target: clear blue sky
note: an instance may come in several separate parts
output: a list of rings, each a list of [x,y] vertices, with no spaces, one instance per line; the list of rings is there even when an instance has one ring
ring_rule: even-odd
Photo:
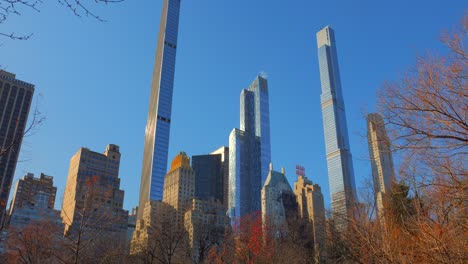
[[[304,165],[308,177],[322,186],[327,207],[330,206],[320,103],[320,84],[315,33],[327,24],[335,29],[343,90],[356,178],[358,186],[371,175],[368,154],[364,114],[375,109],[376,91],[385,80],[395,79],[414,62],[416,57],[428,50],[442,51],[438,38],[443,30],[455,26],[467,11],[466,1],[376,1],[246,0],[228,1],[212,0],[196,1],[183,0],[182,5],[176,71],[169,156],[171,160],[182,149],[191,156],[208,153],[223,145],[227,145],[229,132],[235,127],[239,127],[239,97],[241,89],[246,88],[258,73],[265,71],[269,75],[272,159],[276,170],[284,165],[291,184],[295,181],[295,164]],[[14,182],[28,172],[51,174],[58,189],[56,208],[61,208],[70,158],[82,145],[101,153],[109,143],[119,144],[122,154],[120,171],[121,187],[125,192],[124,208],[129,209],[137,205],[142,161],[144,137],[156,41],[160,18],[161,0],[128,0],[124,3],[113,5],[97,10],[108,22],[102,23],[92,19],[74,17],[54,0],[41,5],[41,13],[25,10],[21,17],[13,17],[0,27],[2,32],[35,33],[29,41],[0,40],[0,64],[20,79],[36,84],[35,100],[39,98],[39,108],[48,119],[36,134],[24,140]]]

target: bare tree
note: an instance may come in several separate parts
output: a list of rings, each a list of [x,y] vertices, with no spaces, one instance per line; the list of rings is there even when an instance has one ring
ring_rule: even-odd
[[[105,21],[92,9],[96,6],[100,5],[104,5],[126,1],[124,0],[55,0],[62,5],[70,11],[76,16],[81,17],[91,17],[99,21]],[[11,15],[21,15],[24,9],[28,9],[33,10],[39,12],[40,8],[43,3],[43,0],[0,0],[0,24],[5,23]],[[19,35],[13,32],[0,32],[0,36],[5,37],[16,40],[26,40],[30,38],[33,34],[25,35]]]

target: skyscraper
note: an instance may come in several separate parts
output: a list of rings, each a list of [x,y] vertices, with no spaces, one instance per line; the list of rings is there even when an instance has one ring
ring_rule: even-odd
[[[0,70],[0,221],[4,215],[13,179],[25,129],[31,104],[34,91],[34,85],[17,79],[15,74]]]
[[[268,116],[266,107],[258,109],[257,102],[261,102],[261,98],[268,100],[268,97],[260,97],[260,91],[267,92],[265,79],[259,76],[254,82],[249,89],[242,90],[240,98],[240,129],[233,129],[229,138],[229,195],[228,214],[234,219],[244,215],[261,211],[262,161],[261,137],[257,135],[263,131],[268,131],[268,139],[269,137],[269,124],[264,124],[265,130],[257,127],[262,125],[263,120],[269,120],[269,117],[262,120],[262,116]],[[261,88],[252,88],[259,86]],[[256,92],[251,90],[258,90]],[[263,105],[268,104],[264,102]]]
[[[123,210],[124,191],[120,189],[120,180],[118,176],[121,156],[118,145],[109,144],[103,154],[92,151],[86,148],[80,148],[71,159],[70,164],[67,182],[64,194],[61,214],[65,228],[65,235],[74,235],[84,228],[89,234],[95,232],[99,233],[99,237],[111,236],[123,242],[126,241],[126,234],[128,222],[128,211]]]
[[[317,33],[318,54],[322,92],[321,97],[321,105],[322,109],[328,171],[333,217],[339,228],[346,228],[346,219],[349,215],[355,198],[355,184],[352,157],[350,150],[348,135],[344,101],[343,98],[338,63],[334,32],[328,25]]]
[[[222,156],[221,154],[212,154],[208,155],[198,155],[192,157],[192,167],[195,173],[195,198],[200,199],[206,200],[210,198],[218,200],[221,203],[223,203],[224,195],[224,188],[223,165],[221,160]]]
[[[163,196],[164,175],[166,174],[167,166],[170,129],[173,88],[175,68],[177,43],[180,5],[180,0],[163,0],[163,4],[155,60],[149,107],[147,124],[145,132],[145,141],[139,200],[139,208],[144,208],[146,203],[150,200],[161,200]],[[138,210],[138,218],[142,217],[143,210]]]
[[[260,138],[261,146],[261,178],[262,176],[261,184],[263,185],[269,173],[269,168],[271,161],[270,127],[269,99],[268,86],[267,79],[261,76],[257,76],[257,78],[253,81],[248,90],[254,94],[254,100],[253,109],[249,109],[248,111],[254,114],[254,119],[255,135]],[[241,119],[241,130],[246,130],[242,127],[243,123]]]
[[[390,141],[386,132],[383,118],[378,113],[372,113],[367,116],[368,138],[368,143],[371,163],[374,187],[375,199],[379,216],[382,216],[382,210],[384,209],[385,197],[389,192],[391,187],[391,183],[394,178],[394,173],[393,160],[390,147]]]

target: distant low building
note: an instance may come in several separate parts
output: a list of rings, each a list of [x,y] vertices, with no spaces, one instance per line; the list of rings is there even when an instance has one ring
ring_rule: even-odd
[[[185,228],[188,235],[191,251],[191,255],[194,263],[200,263],[201,260],[207,257],[209,249],[213,246],[220,245],[223,241],[225,231],[230,222],[229,217],[226,216],[225,207],[221,202],[212,198],[207,200],[196,199],[192,199],[192,204],[190,209],[185,212]]]
[[[11,203],[10,208],[10,215],[13,215],[15,209],[19,209],[26,205],[28,206],[32,203],[41,203],[40,208],[46,208],[53,209],[55,204],[56,197],[57,187],[53,186],[53,176],[48,176],[41,172],[40,178],[35,178],[33,173],[29,173],[17,182]]]

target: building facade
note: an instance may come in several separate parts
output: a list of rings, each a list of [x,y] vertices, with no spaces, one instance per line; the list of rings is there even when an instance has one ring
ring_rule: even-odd
[[[190,165],[190,159],[185,152],[181,152],[173,159],[170,170],[165,177],[164,182],[163,202],[171,206],[175,209],[176,213],[174,220],[177,224],[183,225],[184,221],[184,212],[189,209],[191,205],[191,201],[194,197],[195,193],[195,174]]]
[[[107,236],[119,239],[119,241],[125,242],[128,222],[128,211],[123,210],[124,191],[120,189],[119,168],[121,155],[117,145],[109,144],[103,154],[92,151],[86,148],[80,148],[71,159],[70,164],[67,182],[65,189],[61,213],[62,220],[65,225],[64,235],[74,235],[79,231],[84,228],[89,236],[98,235],[101,239]],[[86,225],[82,226],[84,220]]]
[[[262,76],[257,76],[257,78],[253,81],[248,90],[254,94],[254,100],[253,109],[249,109],[248,111],[254,113],[255,127],[255,135],[260,138],[261,145],[260,149],[261,161],[261,178],[262,176],[261,184],[263,185],[268,175],[269,171],[269,166],[271,162],[271,154],[270,131],[270,122],[269,99],[268,84],[267,79]],[[242,123],[246,123],[241,121],[241,130],[243,130]],[[253,107],[250,104],[249,107]]]
[[[198,155],[192,157],[192,167],[194,171],[195,175],[195,198],[205,200],[212,198],[217,200],[223,203],[224,199],[224,178],[223,171],[222,154],[211,154],[209,155]]]
[[[55,202],[57,189],[53,184],[53,177],[41,173],[40,178],[35,178],[33,173],[29,173],[18,181],[16,185],[15,190],[10,206],[10,215],[14,214],[14,210],[30,204],[39,202],[42,204],[38,207],[45,208],[54,209]]]
[[[386,197],[390,193],[391,184],[395,176],[394,171],[393,160],[390,146],[390,141],[386,133],[384,121],[381,115],[375,113],[367,115],[368,142],[373,178],[375,198],[375,202],[379,216],[383,216],[383,211],[385,203]]]
[[[233,129],[229,138],[229,180],[228,213],[233,220],[255,212],[260,212],[261,208],[261,189],[269,171],[269,166],[271,159],[270,134],[269,100],[267,79],[259,75],[253,82],[248,89],[242,90],[240,98],[240,129]]]
[[[190,209],[185,212],[184,226],[187,232],[191,250],[191,256],[194,263],[200,263],[200,261],[207,257],[209,249],[213,246],[222,244],[226,228],[229,224],[229,217],[226,216],[225,206],[217,199],[210,198],[208,199],[192,199]]]
[[[294,193],[296,196],[298,207],[298,212],[300,217],[309,221],[312,226],[314,245],[314,250],[317,255],[318,252],[319,259],[324,259],[325,257],[326,228],[325,217],[325,210],[324,201],[320,186],[307,179],[304,175],[298,175],[297,181],[294,184]]]
[[[235,128],[231,133],[229,139],[229,196],[228,213],[233,221],[239,218],[261,210],[261,180],[260,143],[260,139],[256,136]]]
[[[333,217],[335,221],[341,229],[346,228],[347,219],[352,212],[352,206],[354,205],[356,195],[353,165],[348,136],[347,124],[339,71],[334,31],[328,26],[317,32],[318,55],[319,61],[321,85],[322,89],[321,99],[327,162]]]
[[[264,225],[269,227],[274,232],[273,236],[279,237],[283,235],[288,231],[287,226],[287,219],[297,214],[297,206],[292,206],[291,202],[295,197],[292,189],[286,177],[284,168],[279,172],[273,170],[273,165],[270,163],[270,171],[261,191],[262,203],[262,221]]]
[[[167,169],[168,152],[170,131],[173,88],[176,58],[180,5],[180,0],[163,0],[163,5],[155,59],[147,123],[145,133],[145,140],[140,188],[139,203],[139,208],[143,208],[148,200],[161,200],[163,196],[164,177]],[[138,218],[143,215],[138,214]]]
[[[34,85],[17,79],[15,74],[0,70],[0,222],[6,211],[7,202],[9,197],[11,187],[15,172],[16,166],[29,113],[34,91]]]
[[[227,147],[223,146],[216,150],[211,153],[212,155],[216,154],[220,154],[221,156],[221,162],[223,178],[223,204],[225,208],[228,208],[229,192],[229,147]]]

